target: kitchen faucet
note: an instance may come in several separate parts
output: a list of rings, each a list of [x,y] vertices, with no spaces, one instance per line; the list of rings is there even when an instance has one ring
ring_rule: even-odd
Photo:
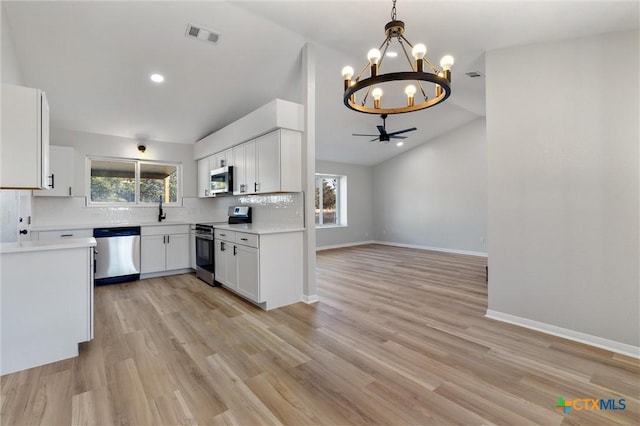
[[[159,212],[158,219],[160,223],[163,219],[166,219],[166,214],[167,213],[163,212],[162,203],[162,199],[160,199],[159,206]]]

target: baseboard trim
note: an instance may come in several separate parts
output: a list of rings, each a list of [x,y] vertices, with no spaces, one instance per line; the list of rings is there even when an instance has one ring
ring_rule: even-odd
[[[463,250],[445,248],[426,246],[400,243],[384,241],[373,241],[370,243],[392,246],[425,250],[445,252],[449,253],[460,254],[482,257],[488,257],[488,253],[482,252]]]
[[[370,240],[368,241],[353,242],[341,244],[331,245],[320,246],[316,247],[316,251],[319,251],[332,249],[349,247],[363,245],[376,243],[374,241]]]
[[[140,276],[140,280],[165,276],[175,275],[189,273],[193,273],[194,271],[193,269],[189,268],[184,268],[186,269],[181,269],[168,271],[164,271],[149,273],[141,274]]]
[[[315,295],[303,295],[302,297],[302,301],[307,304],[310,304],[318,302],[319,300],[318,296],[314,294]]]
[[[592,346],[635,358],[640,360],[640,347],[634,346],[588,334],[548,324],[529,319],[487,309],[485,317],[495,320],[523,327]]]

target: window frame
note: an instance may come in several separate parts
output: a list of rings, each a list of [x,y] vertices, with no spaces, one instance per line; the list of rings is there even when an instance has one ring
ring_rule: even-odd
[[[90,207],[144,207],[157,206],[159,202],[142,202],[140,199],[140,190],[141,164],[149,164],[176,167],[177,180],[176,197],[176,202],[163,202],[163,206],[171,207],[178,206],[182,206],[183,164],[177,162],[144,160],[129,158],[114,157],[92,156],[86,156],[86,205]],[[129,163],[134,163],[134,202],[111,202],[93,201],[91,197],[91,172],[92,161],[103,161]]]
[[[327,224],[323,223],[323,216],[321,212],[319,224],[314,222],[316,229],[323,229],[341,227],[347,227],[346,196],[347,190],[347,176],[334,174],[322,173],[315,173],[314,190],[318,190],[319,195],[323,193],[322,188],[322,183],[323,179],[336,179],[336,192],[335,196],[336,200],[336,222]],[[322,212],[323,199],[321,196],[319,206]],[[314,213],[315,211],[315,202],[314,204]]]

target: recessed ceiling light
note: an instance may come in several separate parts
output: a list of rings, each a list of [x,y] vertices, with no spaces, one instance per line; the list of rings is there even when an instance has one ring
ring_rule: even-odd
[[[387,51],[386,55],[387,57],[394,58],[398,56],[398,53],[394,51]]]
[[[400,147],[404,145],[404,142],[400,141],[396,143],[396,146]]]
[[[162,83],[164,80],[164,76],[160,75],[162,74],[152,74],[150,77],[151,81],[155,82],[156,83]]]

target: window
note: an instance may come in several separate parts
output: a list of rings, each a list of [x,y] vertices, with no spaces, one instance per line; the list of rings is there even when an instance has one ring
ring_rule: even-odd
[[[330,175],[316,174],[315,197],[315,219],[316,227],[346,226],[346,176]]]
[[[89,159],[90,177],[89,185],[90,189],[90,203],[97,204],[155,204],[161,201],[167,204],[178,204],[180,187],[179,182],[180,166],[176,164],[146,162],[133,160],[107,159]]]
[[[156,203],[161,200],[165,203],[177,203],[177,166],[173,165],[160,164],[140,163],[140,202]]]

